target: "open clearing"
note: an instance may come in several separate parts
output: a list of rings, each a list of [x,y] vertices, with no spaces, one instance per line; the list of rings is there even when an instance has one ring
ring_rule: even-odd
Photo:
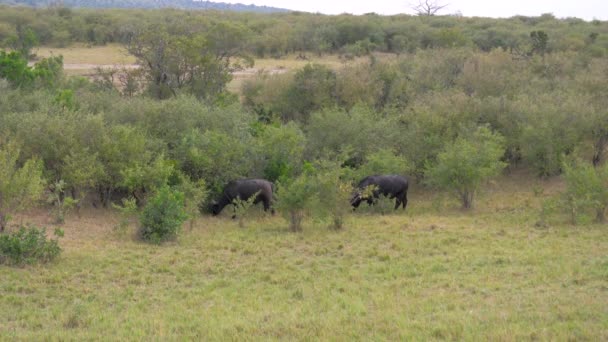
[[[118,236],[112,229],[118,218],[110,211],[86,209],[81,218],[69,216],[61,244],[65,251],[57,261],[45,267],[8,268],[0,265],[0,339],[103,339],[114,340],[135,339],[276,340],[575,340],[608,341],[608,238],[605,225],[570,226],[556,221],[545,227],[535,227],[540,201],[560,187],[560,182],[524,181],[511,177],[493,184],[472,213],[460,212],[451,201],[440,202],[434,194],[413,191],[407,211],[382,215],[362,212],[351,215],[344,231],[328,231],[321,222],[307,222],[303,233],[289,233],[282,218],[254,215],[243,229],[225,215],[218,218],[202,217],[190,232],[187,227],[178,242],[157,247]],[[49,226],[46,212],[31,213],[25,220]]]
[[[39,47],[33,52],[40,58],[63,55],[65,73],[72,76],[82,76],[91,77],[96,74],[96,68],[137,68],[135,57],[129,54],[121,44],[110,44],[103,46],[96,46],[76,45],[64,48]],[[243,81],[254,76],[260,72],[266,72],[272,74],[278,74],[292,71],[303,67],[309,63],[315,63],[322,64],[334,69],[338,69],[345,65],[350,65],[369,60],[369,57],[360,57],[349,60],[340,59],[338,55],[327,55],[319,56],[315,54],[306,54],[302,60],[298,55],[290,55],[281,59],[267,58],[255,59],[254,67],[245,69],[234,73],[233,79],[228,85],[229,91],[239,92]],[[376,53],[377,57],[385,59],[391,58],[395,55]]]

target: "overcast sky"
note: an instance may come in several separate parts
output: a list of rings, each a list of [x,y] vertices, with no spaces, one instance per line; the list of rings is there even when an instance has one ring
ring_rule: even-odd
[[[576,17],[591,20],[595,19],[608,20],[608,0],[472,0],[459,0],[443,1],[438,1],[449,5],[439,14],[453,14],[458,12],[465,16],[506,17],[517,15],[538,16],[544,13],[552,13],[557,17]],[[413,13],[410,4],[417,3],[417,0],[406,1],[394,0],[282,0],[243,0],[239,1],[225,0],[215,0],[223,2],[262,5],[284,8],[309,12],[318,12],[328,14],[350,13],[359,14],[373,12],[381,14]]]

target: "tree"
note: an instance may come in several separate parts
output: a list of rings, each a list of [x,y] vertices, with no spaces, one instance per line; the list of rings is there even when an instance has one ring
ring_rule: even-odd
[[[288,89],[286,93],[286,97],[289,104],[286,112],[282,113],[283,121],[297,120],[295,121],[307,122],[311,112],[335,103],[336,81],[336,73],[326,66],[319,64],[307,64],[305,67],[297,71],[292,84]]]
[[[433,16],[439,11],[448,6],[448,4],[443,4],[439,1],[435,0],[419,0],[417,4],[410,4],[411,8],[416,11],[417,14],[421,16]]]
[[[223,25],[214,28],[205,33],[180,32],[170,33],[164,28],[150,28],[133,34],[127,44],[127,51],[136,57],[147,80],[148,91],[154,98],[163,99],[178,95],[178,91],[186,91],[200,99],[212,101],[218,98],[225,90],[227,83],[232,79],[232,72],[239,70],[245,66],[251,66],[253,61],[241,52],[240,44],[245,38],[243,31],[239,26]],[[224,34],[230,34],[230,39],[226,38]]]
[[[29,59],[31,55],[31,51],[34,46],[38,45],[39,41],[35,33],[31,28],[20,25],[16,25],[16,34],[13,36],[8,38],[8,42],[11,47],[16,51],[20,53],[25,59]]]
[[[0,145],[0,232],[4,231],[9,218],[9,214],[27,207],[33,204],[33,202],[40,198],[44,189],[44,182],[42,176],[42,165],[38,159],[29,159],[21,166],[19,165],[20,149],[13,143],[9,143],[4,146]]]
[[[482,183],[488,179],[499,174],[506,164],[500,160],[504,153],[504,139],[500,134],[491,132],[487,127],[482,126],[469,136],[458,137],[452,144],[448,144],[439,155],[436,164],[427,166],[427,171],[425,175],[428,179],[427,183],[455,192],[461,200],[463,208],[468,210],[472,207],[475,194],[479,189]]]
[[[531,54],[538,53],[542,56],[547,52],[548,36],[544,31],[540,30],[536,31],[531,31],[530,36],[532,43],[532,47]]]

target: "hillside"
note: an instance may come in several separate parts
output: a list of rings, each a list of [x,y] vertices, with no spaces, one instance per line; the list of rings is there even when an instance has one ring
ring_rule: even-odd
[[[248,5],[239,3],[235,4],[220,2],[189,0],[70,0],[58,1],[36,0],[0,0],[0,4],[39,7],[45,7],[51,4],[61,4],[68,7],[81,8],[138,8],[147,9],[170,8],[186,9],[207,10],[223,10],[243,12],[274,13],[277,12],[290,12],[286,9],[264,6]]]

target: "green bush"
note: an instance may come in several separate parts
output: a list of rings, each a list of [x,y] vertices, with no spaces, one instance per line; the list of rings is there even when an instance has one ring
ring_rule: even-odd
[[[410,169],[408,161],[402,156],[395,154],[391,149],[381,149],[375,152],[374,152],[367,156],[365,161],[356,172],[357,177],[353,180],[358,181],[370,175],[385,174],[393,174],[404,175],[409,173]]]
[[[184,205],[184,193],[170,189],[170,187],[166,186],[158,190],[155,196],[152,197],[142,211],[140,218],[140,235],[143,240],[158,244],[164,241],[175,239],[178,235],[184,222],[188,217]]]
[[[319,160],[314,165],[307,162],[304,166],[304,173],[295,178],[285,182],[279,182],[276,193],[277,201],[276,207],[289,222],[291,230],[295,232],[302,230],[302,221],[310,215],[316,219],[327,219],[331,220],[329,228],[338,230],[342,228],[347,214],[351,209],[349,201],[353,189],[343,178],[344,170],[340,168],[339,163],[333,161]]]
[[[567,186],[566,191],[562,194],[563,198],[563,202],[571,214],[572,224],[576,223],[586,212],[593,212],[597,222],[601,223],[605,222],[605,214],[608,207],[608,164],[595,168],[591,164],[583,163],[565,163],[563,167],[564,169],[564,176]]]
[[[277,198],[276,207],[283,215],[288,222],[291,231],[297,232],[302,230],[302,222],[309,213],[314,204],[314,201],[318,199],[316,195],[316,186],[313,175],[308,171],[289,181],[279,182],[277,186],[276,197]]]
[[[464,209],[472,208],[474,196],[484,181],[491,177],[499,174],[506,164],[500,160],[504,153],[504,138],[497,133],[492,133],[487,127],[480,127],[469,137],[460,137],[453,143],[446,146],[438,156],[438,160],[435,165],[427,167],[426,177],[428,183],[444,189],[454,191],[460,199]]]
[[[61,252],[58,242],[59,237],[63,237],[63,232],[57,228],[54,233],[57,239],[47,239],[46,234],[46,229],[32,226],[27,227],[22,227],[13,232],[0,234],[0,264],[15,265],[33,264],[39,262],[45,263],[51,261],[57,257]]]
[[[38,159],[29,159],[20,165],[20,158],[21,152],[18,146],[12,142],[4,145],[0,141],[0,233],[4,230],[10,214],[26,208],[30,206],[41,197],[44,190],[44,180],[42,176],[42,165]]]

